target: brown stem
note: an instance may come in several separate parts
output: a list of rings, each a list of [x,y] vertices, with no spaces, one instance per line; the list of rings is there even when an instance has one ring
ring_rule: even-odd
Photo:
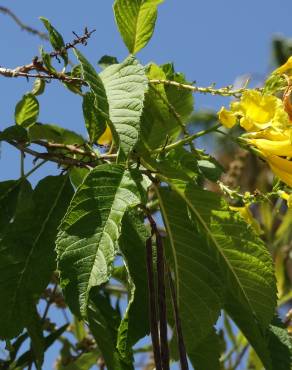
[[[149,298],[149,310],[150,328],[153,347],[153,351],[156,370],[162,370],[160,349],[158,329],[157,318],[157,310],[155,294],[155,289],[153,267],[152,239],[153,238],[149,237],[146,242],[146,251],[147,273],[148,282]]]
[[[162,239],[160,234],[155,223],[155,227],[154,231],[156,236],[157,254],[157,262],[158,298],[159,315],[160,331],[160,343],[161,355],[163,370],[169,370],[169,354],[167,332],[167,323],[166,304],[165,281],[165,266],[163,246]]]
[[[186,350],[182,331],[181,322],[178,309],[176,293],[175,288],[171,274],[170,270],[167,266],[167,274],[169,282],[173,309],[175,321],[176,331],[178,342],[181,370],[187,370],[189,369],[188,364]]]

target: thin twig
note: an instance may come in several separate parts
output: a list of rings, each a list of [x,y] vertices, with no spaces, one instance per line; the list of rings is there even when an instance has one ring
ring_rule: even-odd
[[[149,310],[150,328],[153,347],[153,351],[156,369],[157,370],[162,370],[160,349],[158,329],[157,318],[157,308],[155,294],[154,274],[153,269],[153,264],[152,239],[153,238],[149,237],[146,242],[146,251],[147,273],[148,282],[149,298]]]
[[[194,134],[175,142],[164,147],[153,150],[152,153],[156,153],[165,152],[169,151],[178,147],[181,146],[185,145],[198,138],[212,132],[217,132],[218,128],[221,127],[221,124],[219,123],[205,130],[195,133]]]
[[[50,307],[53,302],[54,301],[50,298],[49,298],[46,305],[41,321],[44,322],[48,313]],[[52,295],[53,297],[57,289],[58,284],[55,284],[55,285],[52,292]]]
[[[9,144],[24,152],[33,156],[36,158],[40,158],[44,159],[48,161],[54,162],[60,165],[72,166],[83,167],[90,169],[96,166],[97,162],[96,161],[92,162],[84,162],[80,160],[68,157],[63,156],[61,153],[40,153],[35,151],[16,142],[12,141],[7,141]]]
[[[240,89],[232,90],[232,86],[228,86],[217,89],[212,86],[206,87],[200,87],[192,85],[184,84],[180,83],[176,81],[167,80],[159,79],[153,79],[149,80],[150,85],[151,84],[162,84],[176,87],[180,89],[184,89],[192,91],[194,93],[198,92],[199,93],[215,95],[228,96],[232,96],[239,97],[246,89],[245,87]]]
[[[178,309],[177,298],[174,284],[172,278],[171,273],[169,268],[167,266],[167,274],[170,287],[173,309],[175,321],[176,331],[178,341],[179,353],[181,368],[181,370],[187,370],[189,369],[188,364],[186,350],[183,336],[181,322]]]
[[[27,32],[37,36],[44,40],[49,40],[48,34],[31,27],[25,24],[9,9],[5,7],[1,6],[0,7],[0,12],[7,15],[11,17],[18,26],[23,30],[27,31]]]
[[[63,73],[53,73],[48,70],[44,65],[42,61],[38,57],[34,57],[31,63],[17,67],[12,69],[10,68],[0,67],[0,75],[11,78],[16,77],[37,78],[49,80],[55,79],[63,82],[70,83],[76,83],[86,85],[85,81],[79,78],[69,76]],[[86,45],[88,40],[95,31],[96,30],[89,31],[86,27],[82,36],[79,36],[74,33],[76,37],[72,42],[66,43],[64,47],[59,50],[52,51],[49,55],[51,58],[61,56],[69,49],[74,47],[79,44]],[[37,71],[37,73],[31,73],[31,71]]]

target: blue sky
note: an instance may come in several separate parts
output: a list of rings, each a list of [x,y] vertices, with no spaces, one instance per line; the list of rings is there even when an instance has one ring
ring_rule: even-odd
[[[232,83],[237,76],[249,73],[264,76],[271,68],[271,40],[273,35],[280,34],[288,37],[292,36],[292,25],[291,21],[292,5],[290,0],[273,1],[269,0],[263,1],[247,0],[243,1],[225,0],[220,1],[208,0],[201,1],[187,0],[166,0],[159,8],[159,15],[153,38],[145,49],[138,53],[138,57],[143,64],[153,61],[157,63],[174,62],[177,71],[184,72],[190,81],[196,80],[198,85],[206,86],[216,81],[217,87]],[[113,1],[105,0],[60,1],[55,0],[47,1],[28,0],[8,1],[2,0],[0,5],[8,7],[20,17],[23,22],[40,29],[42,25],[38,18],[45,15],[62,34],[66,42],[72,40],[72,31],[81,34],[85,26],[96,31],[86,47],[81,47],[82,51],[94,65],[103,54],[113,55],[122,61],[128,54],[115,25],[112,10]],[[40,123],[54,123],[77,131],[84,134],[83,122],[80,97],[59,86],[59,82],[53,82],[47,86],[46,93],[40,97]],[[38,48],[42,43],[47,51],[51,50],[48,44],[18,28],[9,17],[0,14],[0,34],[1,50],[0,65],[9,68],[28,63],[38,54]],[[32,82],[28,82],[24,79],[7,79],[0,77],[1,94],[0,103],[0,130],[14,123],[14,106],[24,93],[31,89]],[[1,145],[0,180],[17,178],[19,174],[19,153],[5,145]],[[203,96],[196,96],[196,108],[209,108],[218,109],[221,104],[229,104],[227,99]],[[39,173],[43,176],[58,173],[54,165],[46,164]],[[44,370],[52,368],[52,358],[55,353],[51,353],[44,366]],[[30,168],[32,162],[29,156],[26,161],[26,169]],[[34,183],[39,176],[33,176]]]

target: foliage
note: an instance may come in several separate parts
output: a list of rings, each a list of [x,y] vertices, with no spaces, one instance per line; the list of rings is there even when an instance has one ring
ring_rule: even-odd
[[[31,92],[25,94],[15,107],[15,125],[1,129],[0,139],[20,151],[21,170],[20,179],[0,182],[0,292],[3,302],[0,308],[0,339],[5,340],[8,357],[1,360],[4,369],[42,368],[46,350],[58,340],[62,345],[56,369],[88,369],[96,363],[110,370],[135,369],[136,353],[153,352],[153,369],[168,370],[171,361],[179,361],[183,370],[188,368],[188,360],[196,370],[234,369],[245,356],[250,369],[289,370],[291,366],[290,315],[284,324],[277,317],[277,307],[291,298],[291,290],[283,262],[290,250],[291,230],[290,189],[292,185],[291,138],[292,107],[290,102],[292,58],[275,70],[268,78],[263,88],[233,90],[231,86],[215,90],[214,86],[200,88],[189,83],[183,74],[176,72],[173,63],[141,65],[136,55],[149,41],[154,31],[160,0],[115,0],[113,10],[119,31],[130,54],[123,62],[105,54],[98,62],[103,71],[98,72],[78,48],[78,44],[86,44],[92,33],[85,29],[84,34],[68,44],[47,18],[40,18],[46,28],[53,51],[49,52],[40,49],[40,56],[30,64],[15,71],[1,71],[6,76],[37,77]],[[208,134],[222,134],[238,146],[263,159],[279,179],[272,184],[266,179],[260,190],[253,188],[243,193],[240,188],[230,188],[222,175],[224,168],[217,160],[198,147],[197,139]],[[56,80],[80,98],[87,138],[59,126],[39,122],[39,95],[44,93],[48,80]],[[194,102],[193,94],[201,92],[236,97],[227,110],[224,106],[218,114],[193,112]],[[60,167],[60,175],[44,177],[33,189],[28,177],[48,160]],[[69,321],[57,329],[48,319],[48,309],[53,304],[70,315]],[[35,157],[35,166],[25,175],[23,168],[24,154]],[[216,123],[192,134],[188,130],[198,121]],[[152,343],[137,349],[136,342],[150,334]],[[223,338],[216,325],[223,313]],[[53,64],[54,58],[63,63],[59,72]],[[24,353],[22,346],[28,339],[30,348]],[[284,256],[283,245],[289,246]],[[277,287],[280,300],[277,304]],[[45,303],[44,313],[40,303]]]

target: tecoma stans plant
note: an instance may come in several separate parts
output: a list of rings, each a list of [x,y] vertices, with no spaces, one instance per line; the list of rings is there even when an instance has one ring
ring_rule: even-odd
[[[290,251],[292,166],[292,108],[290,99],[292,88],[292,58],[272,72],[261,88],[250,89],[247,84],[242,88],[206,86],[201,87],[187,81],[184,74],[176,72],[172,63],[142,65],[135,55],[149,42],[153,33],[161,0],[115,0],[113,10],[116,24],[129,53],[124,61],[105,55],[99,60],[97,69],[88,61],[82,48],[94,38],[94,30],[85,28],[84,33],[65,43],[62,36],[46,18],[39,17],[47,33],[24,26],[12,12],[0,7],[24,29],[50,41],[52,51],[40,47],[40,54],[30,62],[14,68],[0,67],[1,77],[34,80],[32,90],[23,95],[15,108],[15,122],[0,131],[0,140],[15,148],[20,154],[20,179],[0,182],[0,337],[6,344],[7,356],[0,361],[3,369],[43,368],[44,354],[57,340],[63,345],[55,365],[57,369],[89,369],[94,365],[111,370],[127,370],[138,368],[139,354],[147,352],[148,369],[168,370],[173,362],[178,362],[181,369],[212,370],[234,370],[243,360],[249,369],[291,370],[290,315],[283,323],[278,316],[278,308],[292,297],[283,266]],[[207,136],[216,138],[220,135],[239,149],[267,164],[275,176],[273,181],[269,177],[262,189],[231,188],[224,180],[222,164],[206,152],[211,148],[200,149],[198,139]],[[39,95],[45,94],[47,84],[52,81],[80,97],[87,138],[60,126],[39,122]],[[194,94],[202,93],[232,98],[229,109],[222,107],[214,124],[191,131],[190,124],[194,106]],[[60,171],[59,176],[46,176],[33,188],[28,178],[47,162],[54,162]],[[65,314],[64,326],[57,327],[49,319],[48,310],[53,304]],[[24,162],[28,156],[33,158],[31,169],[25,174]],[[283,244],[288,251],[285,256],[279,253]],[[220,315],[223,329],[219,330],[216,324]]]

